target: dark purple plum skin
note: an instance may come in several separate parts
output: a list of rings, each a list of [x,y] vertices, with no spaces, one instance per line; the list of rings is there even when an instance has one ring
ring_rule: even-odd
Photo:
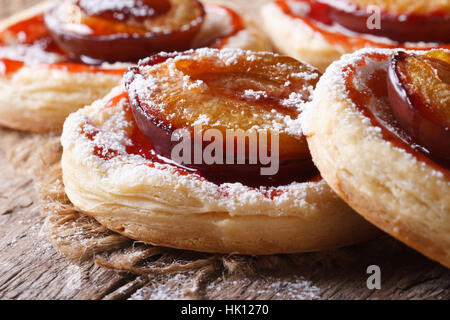
[[[45,23],[55,41],[71,58],[76,60],[106,62],[134,62],[162,51],[172,52],[173,51],[182,51],[190,49],[192,40],[200,29],[204,20],[205,11],[202,5],[202,14],[201,19],[184,30],[175,30],[169,33],[159,33],[161,34],[150,33],[146,35],[126,34],[124,33],[100,36],[85,35],[78,33],[65,30],[61,27],[63,23],[59,19],[56,14],[57,10],[56,6],[45,13]]]
[[[398,51],[391,60],[389,67],[387,81],[389,97],[394,115],[400,125],[412,139],[415,143],[422,147],[429,152],[431,156],[441,159],[450,160],[450,125],[436,121],[426,112],[423,112],[428,109],[423,106],[424,102],[419,93],[411,91],[403,81],[400,72],[400,65],[406,62],[408,55],[406,52]]]
[[[331,20],[349,30],[364,34],[371,34],[388,38],[402,43],[407,42],[425,42],[450,43],[450,16],[438,13],[429,15],[412,15],[402,16],[401,20],[399,16],[386,12],[382,12],[380,17],[381,29],[368,29],[367,22],[371,15],[364,8],[353,8],[343,9],[329,6],[329,15]]]

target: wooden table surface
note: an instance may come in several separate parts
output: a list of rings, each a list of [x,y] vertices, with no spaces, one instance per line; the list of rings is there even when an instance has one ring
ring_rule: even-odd
[[[11,141],[32,141],[36,135],[19,133],[0,128],[0,299],[173,299],[190,297],[186,293],[195,286],[196,272],[177,273],[170,276],[153,275],[139,276],[128,273],[120,273],[99,267],[91,259],[80,264],[71,263],[57,253],[41,231],[43,220],[40,211],[39,199],[33,177],[25,168],[13,169],[8,162],[7,155],[14,144],[20,149],[20,143],[11,143]],[[327,252],[296,255],[282,255],[265,258],[265,263],[273,261],[274,265],[283,265],[282,270],[268,267],[266,271],[246,271],[245,267],[239,272],[224,272],[211,275],[203,285],[202,298],[211,299],[450,299],[450,274],[449,270],[431,261],[388,236],[383,236],[373,241],[348,248]],[[37,1],[0,0],[0,15],[4,17]],[[369,276],[366,271],[369,265],[378,265],[381,270],[381,290],[368,290],[366,283]],[[268,0],[232,0],[246,6],[257,6]],[[246,264],[257,259],[252,257],[242,257],[242,265]]]

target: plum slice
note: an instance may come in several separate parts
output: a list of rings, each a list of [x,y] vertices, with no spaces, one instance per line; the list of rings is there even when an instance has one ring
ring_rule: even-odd
[[[450,43],[450,15],[448,11],[448,7],[439,8],[433,11],[415,12],[407,12],[410,8],[398,3],[398,10],[386,10],[390,8],[383,8],[380,17],[380,28],[368,28],[368,21],[375,12],[368,12],[369,6],[375,4],[374,1],[366,0],[347,0],[337,6],[335,0],[316,0],[327,5],[329,18],[333,21],[349,30],[364,34],[371,34],[389,38],[392,40],[400,42],[425,42]],[[393,7],[396,1],[394,1]]]
[[[130,2],[90,0],[80,0],[59,3],[45,14],[45,23],[55,41],[72,58],[89,63],[112,62],[132,62],[162,51],[181,51],[189,49],[194,38],[203,24],[205,13],[203,5],[197,0],[134,0]]]
[[[320,76],[318,71],[291,58],[279,56],[271,53],[257,53],[234,50],[201,49],[166,57],[160,55],[144,60],[136,67],[131,69],[125,76],[126,84],[136,121],[140,130],[151,143],[158,154],[170,158],[176,141],[172,141],[172,135],[178,129],[186,129],[193,138],[200,133],[205,133],[209,129],[214,129],[222,134],[223,138],[221,152],[223,159],[223,164],[189,163],[182,164],[197,169],[209,178],[226,177],[230,183],[245,178],[247,185],[276,185],[300,177],[311,177],[317,174],[306,141],[299,128],[297,132],[291,132],[290,121],[294,121],[298,118],[303,103],[310,101],[312,91]],[[264,153],[269,154],[272,133],[279,133],[279,156],[280,170],[278,176],[261,178],[260,169],[263,165],[259,163],[252,165],[228,164],[226,159],[236,157],[237,147],[231,152],[226,147],[227,130],[241,130],[247,134],[257,133],[258,144],[261,132],[265,132],[269,137]],[[198,148],[205,149],[210,142],[202,141],[202,145],[193,145],[193,149]],[[246,157],[250,148],[249,140],[245,141]],[[249,164],[248,156],[245,163]]]
[[[388,92],[393,112],[401,127],[410,135],[414,142],[427,150],[431,156],[443,159],[450,159],[450,52],[443,50],[434,50],[424,54],[407,53],[402,51],[397,52],[391,60],[388,73]]]

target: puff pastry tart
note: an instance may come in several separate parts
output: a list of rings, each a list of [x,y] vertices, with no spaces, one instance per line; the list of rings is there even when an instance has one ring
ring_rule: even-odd
[[[384,49],[364,49],[333,63],[319,82],[312,102],[303,114],[303,128],[308,140],[313,158],[323,177],[336,192],[361,215],[382,229],[431,258],[450,268],[450,54],[449,50],[407,51]]]
[[[359,49],[370,47],[379,48],[398,48],[415,49],[450,48],[450,2],[439,0],[277,0],[265,6],[262,11],[266,30],[276,47],[283,53],[308,62],[323,70],[332,62],[340,58],[342,54],[354,52]]]
[[[313,164],[304,138],[301,133],[298,116],[311,93],[319,77],[318,71],[291,58],[268,53],[257,53],[235,49],[199,49],[176,54],[160,54],[142,61],[125,74],[125,87],[119,86],[106,97],[69,116],[65,123],[62,138],[63,151],[62,164],[66,193],[75,206],[107,227],[130,238],[161,246],[209,252],[249,254],[267,254],[310,251],[342,246],[373,237],[375,230],[341,201],[321,178]],[[279,169],[269,174],[261,174],[268,163],[259,157],[253,163],[250,151],[254,142],[258,143],[257,151],[273,156],[277,153],[273,147],[277,140],[279,141]],[[173,158],[174,150],[187,138],[182,160]],[[232,136],[228,136],[229,130],[249,134],[240,143]],[[198,151],[213,155],[215,162],[203,156],[203,161],[194,160]],[[226,132],[226,140],[218,139]]]
[[[61,130],[64,121],[68,114],[104,96],[117,85],[130,64],[160,51],[173,51],[206,46],[217,47],[239,47],[258,50],[267,49],[264,40],[237,12],[227,6],[216,4],[204,5],[196,0],[134,0],[130,1],[67,0],[41,4],[0,23],[0,124],[11,128],[41,132]]]

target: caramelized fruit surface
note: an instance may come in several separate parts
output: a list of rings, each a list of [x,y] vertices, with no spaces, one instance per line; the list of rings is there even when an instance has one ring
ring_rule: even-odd
[[[425,148],[434,156],[450,159],[450,54],[443,50],[436,50],[423,55],[410,54],[403,52],[398,52],[391,61],[388,80],[389,95],[394,113],[400,124],[417,143]]]
[[[300,112],[301,104],[310,100],[311,91],[319,78],[319,72],[288,57],[282,57],[267,53],[254,53],[250,55],[232,50],[219,52],[214,50],[205,50],[206,55],[198,52],[187,55],[183,55],[153,67],[146,66],[145,62],[131,72],[135,80],[127,84],[132,97],[136,97],[137,102],[142,109],[159,123],[160,127],[170,132],[180,128],[187,128],[193,132],[195,125],[202,125],[203,129],[218,129],[225,134],[226,129],[259,130],[278,130],[280,135],[281,154],[296,158],[309,153],[303,137],[300,138],[287,132],[287,118],[296,119]],[[139,83],[144,86],[153,85],[152,89],[143,92],[138,88]],[[309,79],[304,79],[305,73]]]
[[[205,14],[203,5],[197,0],[156,0],[152,1],[134,0],[129,3],[123,3],[115,1],[108,2],[99,0],[72,1],[61,2],[45,14],[45,22],[53,37],[61,48],[75,58],[87,57],[94,60],[114,62],[119,61],[135,61],[139,59],[161,51],[173,51],[189,49],[192,41],[202,25]]]
[[[157,56],[142,61],[137,67],[131,69],[126,76],[126,83],[136,120],[140,129],[153,145],[156,151],[163,156],[170,157],[172,148],[171,135],[177,129],[187,129],[193,137],[210,129],[218,129],[225,138],[228,129],[255,132],[277,133],[279,137],[279,158],[281,165],[291,166],[292,174],[301,170],[316,174],[306,141],[298,127],[295,134],[289,124],[298,118],[303,103],[310,101],[312,91],[320,76],[318,71],[291,58],[278,56],[271,53],[252,53],[239,50],[223,50],[201,49],[169,57]],[[233,168],[234,173],[247,174],[249,170],[244,170],[242,166]],[[226,156],[226,139],[224,139],[223,151]]]

